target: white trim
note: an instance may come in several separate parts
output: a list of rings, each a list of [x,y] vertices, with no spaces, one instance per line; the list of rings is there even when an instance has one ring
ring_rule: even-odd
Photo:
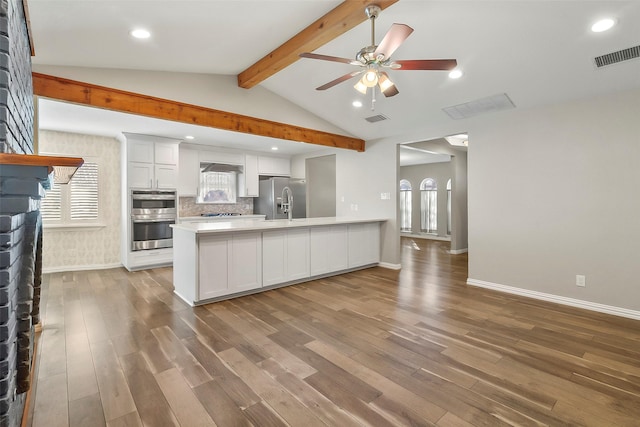
[[[426,234],[421,234],[406,232],[402,232],[400,233],[401,237],[413,238],[417,238],[430,240],[447,241],[451,242],[451,236],[439,236],[439,235],[424,233]]]
[[[466,283],[469,285],[498,291],[556,303],[560,304],[608,314],[638,320],[640,320],[640,311],[631,310],[619,307],[612,306],[551,294],[520,288],[468,278]]]
[[[50,267],[43,267],[42,274],[65,272],[74,271],[95,270],[99,270],[116,268],[123,267],[123,264],[119,263],[107,264],[85,265],[66,266]]]
[[[468,251],[468,248],[463,248],[465,249],[451,250],[448,252],[451,254],[456,255],[469,252]]]
[[[401,268],[401,264],[395,264],[384,262],[379,262],[378,265],[380,267],[395,270],[400,270]]]

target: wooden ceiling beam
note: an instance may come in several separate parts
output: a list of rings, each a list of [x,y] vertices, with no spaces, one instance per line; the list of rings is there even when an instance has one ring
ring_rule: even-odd
[[[238,76],[238,86],[249,89],[260,83],[293,63],[299,59],[299,54],[305,52],[312,52],[368,19],[365,13],[366,5],[376,4],[383,10],[399,0],[347,0],[304,29],[296,35],[242,72]]]
[[[33,95],[77,104],[160,119],[250,134],[337,148],[365,151],[364,140],[355,138],[233,113],[179,102],[115,89],[33,72]]]

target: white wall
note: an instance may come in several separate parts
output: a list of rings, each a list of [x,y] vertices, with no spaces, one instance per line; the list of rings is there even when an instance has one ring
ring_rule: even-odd
[[[471,279],[638,311],[640,307],[640,271],[638,243],[640,239],[640,166],[640,90],[601,98],[536,109],[489,115],[470,129],[469,166],[469,275]],[[576,274],[586,275],[586,288],[576,287]]]
[[[39,152],[74,157],[84,157],[91,156],[99,160],[99,177],[102,196],[98,204],[102,215],[103,227],[84,229],[79,228],[73,229],[44,228],[43,249],[43,268],[44,272],[111,267],[120,266],[120,181],[121,177],[120,158],[121,143],[113,138],[40,130],[39,135]]]

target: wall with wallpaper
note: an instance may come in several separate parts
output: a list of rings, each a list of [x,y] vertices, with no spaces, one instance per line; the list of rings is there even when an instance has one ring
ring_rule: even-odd
[[[45,225],[43,237],[43,270],[47,272],[120,267],[120,188],[121,172],[120,157],[121,143],[115,138],[51,131],[39,130],[39,151],[43,154],[54,154],[78,157],[93,157],[99,164],[99,174],[101,197],[99,207],[102,215],[101,228],[49,228]]]

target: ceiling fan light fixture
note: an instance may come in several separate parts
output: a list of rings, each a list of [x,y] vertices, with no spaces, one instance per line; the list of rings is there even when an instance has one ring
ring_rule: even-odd
[[[363,79],[358,80],[356,84],[354,86],[355,89],[364,95],[366,95],[368,87],[361,81],[365,78],[363,76]]]
[[[363,76],[361,80],[364,85],[368,87],[375,87],[377,84],[379,79],[378,74],[378,72],[374,69],[369,69]]]
[[[386,73],[382,72],[381,71],[378,83],[381,91],[386,97],[390,97],[395,95],[399,93],[395,85],[391,80]]]

